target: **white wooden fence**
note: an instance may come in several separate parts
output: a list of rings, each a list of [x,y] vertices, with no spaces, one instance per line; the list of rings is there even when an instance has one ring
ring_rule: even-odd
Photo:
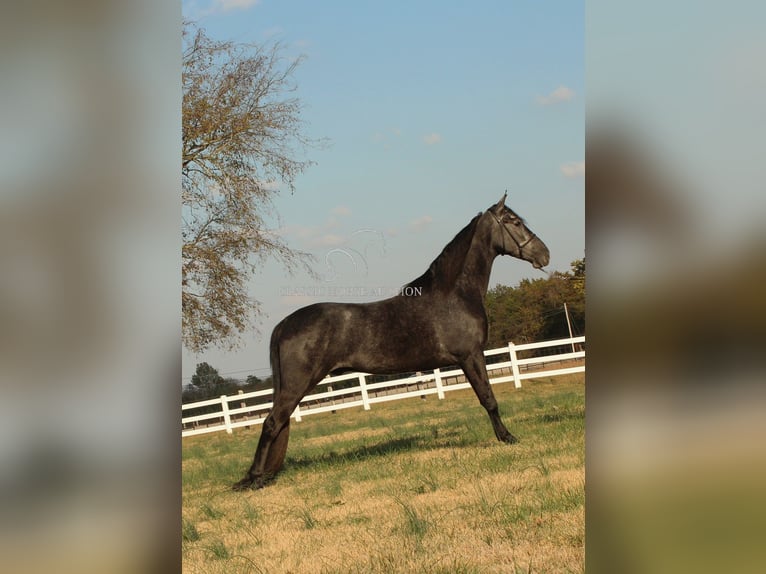
[[[291,415],[297,422],[307,415],[361,406],[367,411],[376,403],[435,394],[442,400],[448,391],[470,388],[470,383],[466,382],[461,369],[457,368],[444,371],[439,369],[388,381],[367,383],[368,373],[349,373],[323,379],[312,393],[304,397]],[[507,354],[508,360],[487,364],[491,385],[513,381],[516,388],[520,388],[523,379],[555,376],[585,371],[585,336],[578,337],[517,345],[512,343],[500,348],[484,351],[486,357]],[[258,402],[272,394],[272,389],[226,396],[182,405],[182,414],[213,405],[220,405],[220,411],[182,417],[182,437],[225,430],[231,434],[234,428],[256,425],[263,422],[273,404],[268,398],[265,402]],[[333,390],[332,384],[346,382],[356,378],[356,384],[347,388]],[[537,357],[519,358],[519,352],[537,350]],[[547,349],[556,354],[540,354],[540,349]],[[238,408],[229,403],[240,403]]]

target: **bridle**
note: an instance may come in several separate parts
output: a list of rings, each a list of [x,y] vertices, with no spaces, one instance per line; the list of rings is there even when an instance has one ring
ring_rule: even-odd
[[[522,259],[522,249],[537,237],[530,229],[531,234],[529,238],[524,241],[523,243],[519,243],[516,239],[507,228],[500,218],[495,215],[494,213],[490,212],[490,213],[500,226],[504,233],[502,234],[503,242],[503,251],[507,253],[505,238],[506,233],[513,241],[517,247],[517,257]]]

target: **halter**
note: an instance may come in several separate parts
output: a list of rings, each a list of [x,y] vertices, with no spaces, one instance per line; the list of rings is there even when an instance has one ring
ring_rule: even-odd
[[[530,230],[531,236],[522,243],[519,243],[503,223],[494,213],[490,212],[492,216],[500,226],[504,232],[502,236],[503,240],[503,251],[507,253],[505,238],[505,234],[509,235],[517,247],[517,257],[522,259],[522,249],[527,245],[534,239],[538,237]]]

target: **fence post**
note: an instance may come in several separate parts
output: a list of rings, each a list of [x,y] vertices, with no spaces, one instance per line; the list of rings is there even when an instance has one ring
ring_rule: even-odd
[[[222,410],[226,431],[228,434],[232,434],[231,419],[229,414],[229,410],[228,403],[226,395],[221,395]]]
[[[440,400],[445,398],[442,381],[440,370],[439,368],[433,370],[435,384],[437,391],[437,395]]]
[[[370,406],[368,394],[366,386],[366,376],[362,374],[359,374],[358,377],[360,385],[363,404],[364,410],[370,410]]]
[[[293,412],[293,416],[295,417],[296,422],[301,422],[302,418],[300,412],[300,404],[297,404]]]
[[[514,342],[509,342],[508,346],[509,350],[510,358],[512,366],[512,370],[515,388],[521,388],[521,384],[519,368],[515,346]]]
[[[239,403],[241,408],[245,408],[247,403],[243,401]],[[240,395],[244,394],[242,389],[238,389],[238,395]],[[250,418],[251,414],[247,413],[246,415],[245,413],[245,418]],[[249,430],[251,426],[248,425],[244,427],[246,428],[245,429]]]

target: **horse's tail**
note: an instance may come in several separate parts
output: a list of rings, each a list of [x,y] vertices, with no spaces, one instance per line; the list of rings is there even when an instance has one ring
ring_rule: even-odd
[[[282,468],[286,453],[289,437],[289,433],[290,419],[288,418],[284,426],[274,438],[272,443],[268,451],[267,458],[264,470],[267,476],[273,476]],[[281,322],[273,330],[270,342],[270,362],[272,371],[273,391],[273,399],[274,407],[280,399],[281,401],[282,376],[280,352],[281,340]]]
[[[271,336],[270,345],[270,363],[272,372],[273,392],[273,396],[275,401],[281,390],[281,376],[280,353],[280,346],[281,324],[280,322],[274,329]]]

